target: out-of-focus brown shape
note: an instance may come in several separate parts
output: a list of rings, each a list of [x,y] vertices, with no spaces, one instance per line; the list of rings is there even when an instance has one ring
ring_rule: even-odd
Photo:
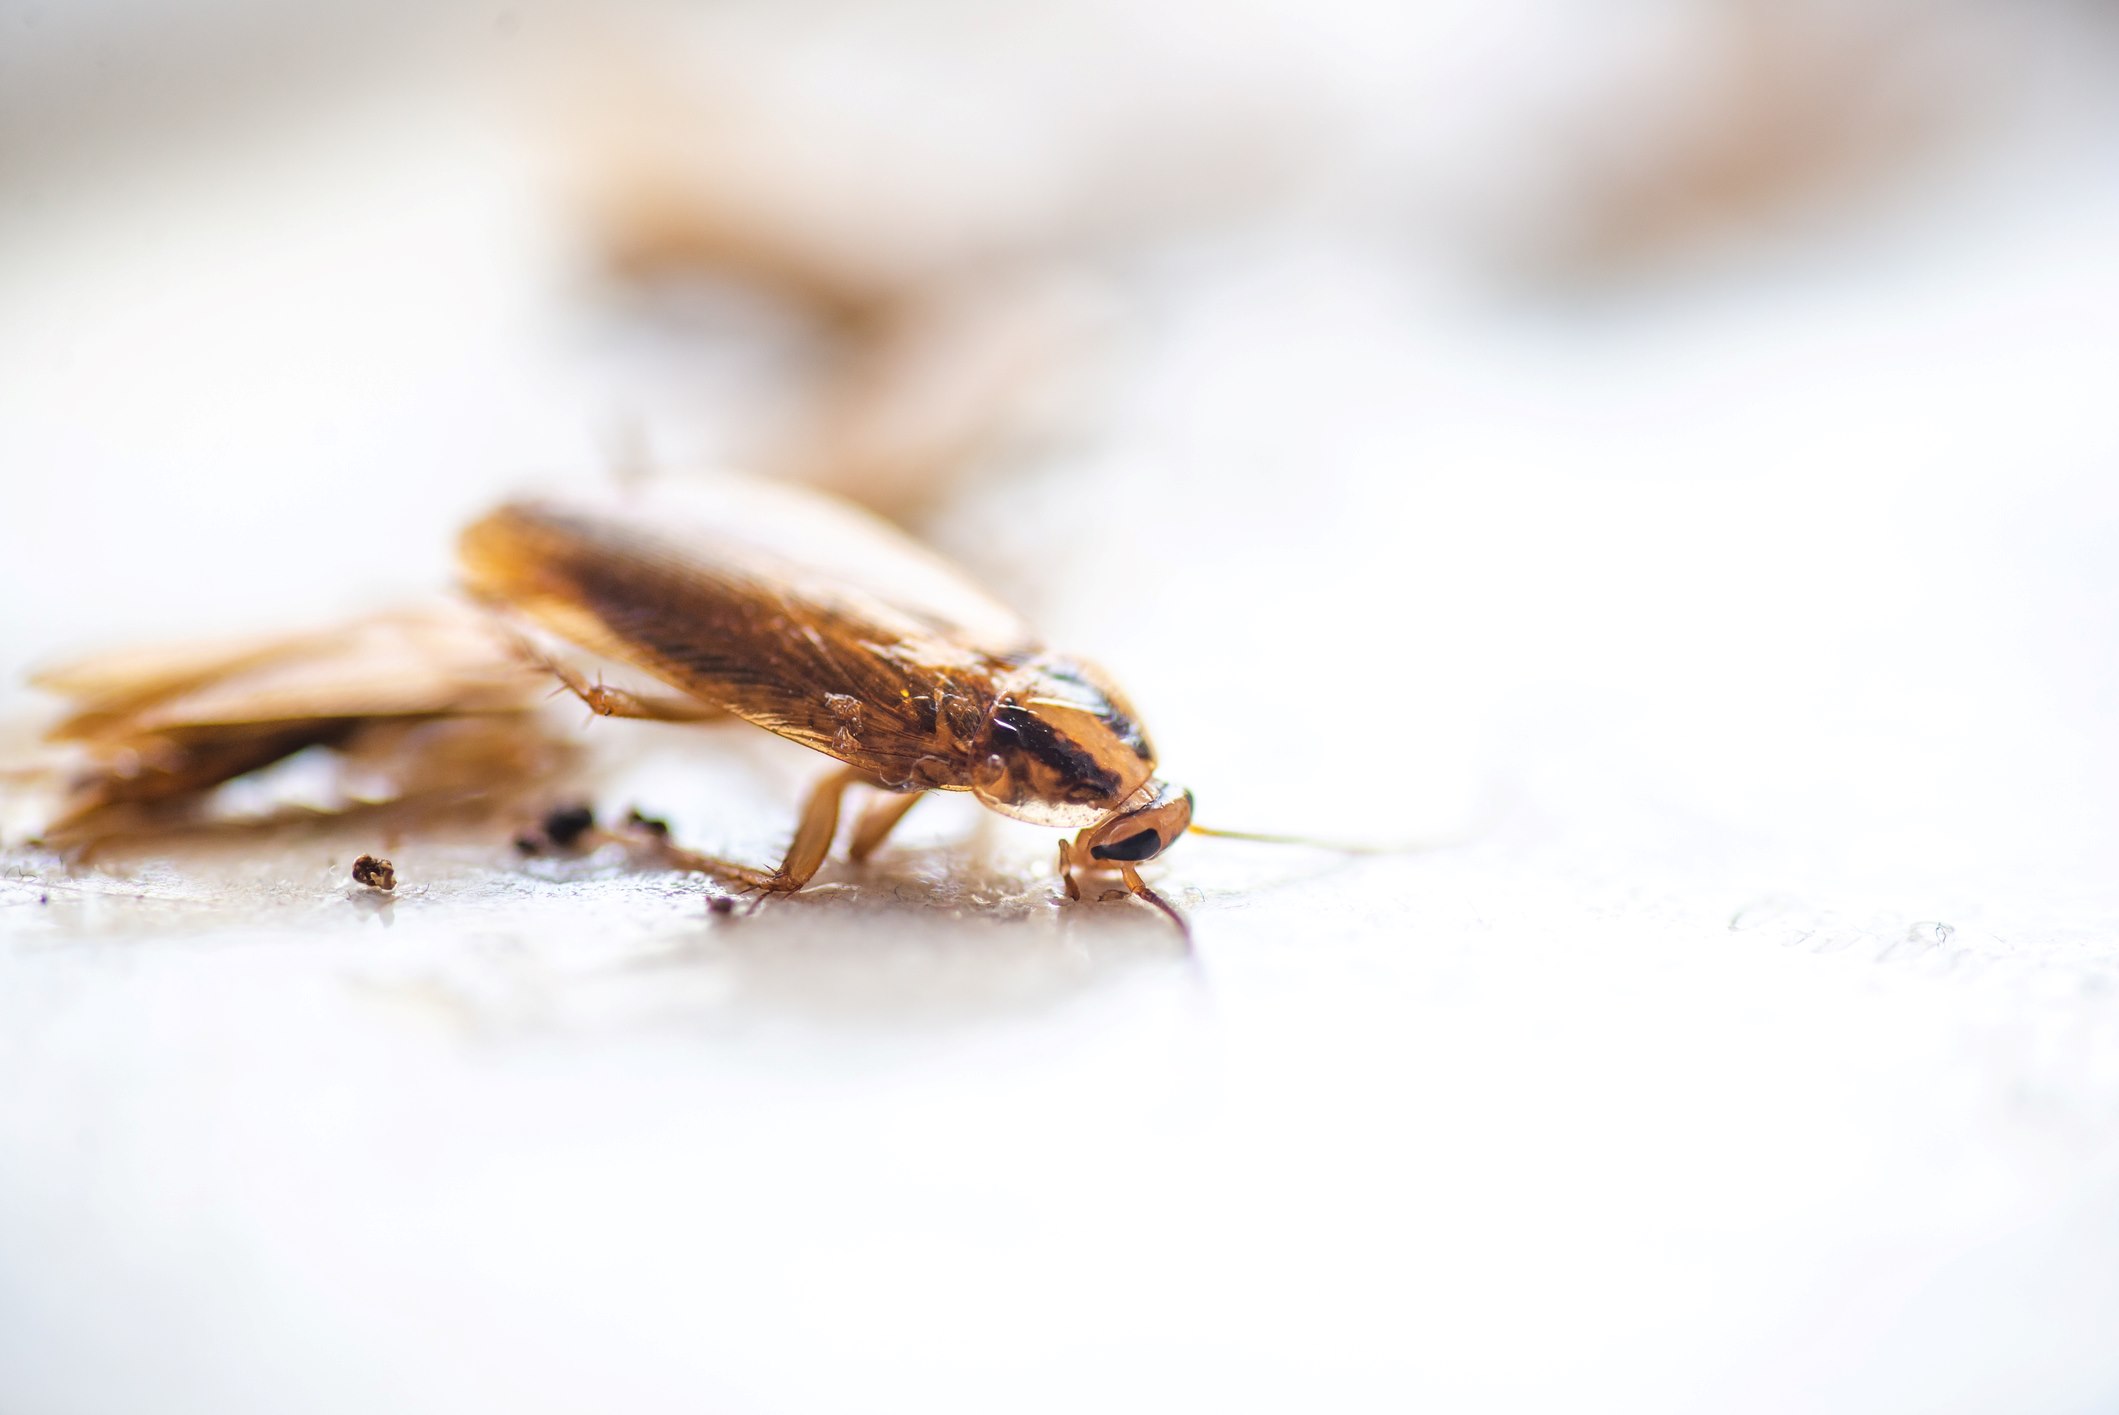
[[[471,608],[443,605],[382,612],[318,632],[143,647],[75,660],[34,674],[33,684],[69,700],[69,712],[45,734],[60,758],[43,772],[57,799],[40,835],[49,845],[78,849],[108,838],[214,819],[210,797],[223,785],[314,746],[335,752],[331,803],[309,809],[349,808],[386,802],[456,802],[501,796],[549,776],[566,757],[533,714],[549,681]]]
[[[1636,77],[1554,139],[1553,150],[1564,154],[1563,203],[1538,240],[1544,261],[1576,276],[1605,275],[1653,265],[1688,247],[1866,192],[1936,146],[1968,115],[1978,88],[1942,54],[1957,36],[1934,7],[1776,0],[1719,0],[1690,13],[1692,40],[1661,73]]]
[[[859,323],[920,288],[980,266],[1006,262],[1042,218],[996,182],[966,183],[886,122],[872,123],[820,103],[796,103],[750,75],[709,67],[685,75],[631,46],[593,45],[566,82],[561,140],[572,198],[606,259],[624,276],[709,271],[760,287],[831,319]]]
[[[810,317],[824,337],[798,424],[767,432],[754,469],[823,487],[895,520],[910,521],[943,497],[967,469],[1049,411],[1108,323],[1113,303],[1071,251],[1107,219],[1067,162],[998,161],[918,131],[889,112],[864,114],[709,65],[686,81],[632,50],[604,47],[581,63],[565,100],[562,139],[574,202],[609,266],[627,280],[698,274],[757,287]],[[1106,174],[1113,183],[1138,178],[1130,169]]]
[[[853,337],[844,339],[804,418],[765,459],[767,468],[847,498],[898,521],[911,520],[940,500],[960,473],[1036,425],[1041,414],[1052,410],[1109,311],[1094,284],[1044,268],[962,282],[891,305]]]

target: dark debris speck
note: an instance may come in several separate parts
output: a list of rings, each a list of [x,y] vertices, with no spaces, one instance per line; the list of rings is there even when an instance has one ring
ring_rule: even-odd
[[[360,884],[384,891],[394,890],[396,879],[394,868],[389,860],[364,854],[355,861],[351,871],[353,880]]]
[[[542,826],[543,834],[554,846],[564,849],[573,847],[596,823],[592,810],[585,803],[555,808],[545,816]]]

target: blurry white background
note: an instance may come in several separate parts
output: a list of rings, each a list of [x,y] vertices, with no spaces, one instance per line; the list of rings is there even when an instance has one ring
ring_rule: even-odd
[[[734,459],[827,478],[858,434],[804,437],[841,366],[895,368],[845,309],[992,311],[1062,287],[1064,359],[1002,434],[951,445],[911,522],[1128,686],[1208,823],[1453,847],[1380,859],[1187,840],[1157,876],[1195,921],[1193,956],[1129,907],[1058,908],[1042,832],[926,806],[885,860],[748,919],[708,920],[696,886],[603,861],[523,865],[500,838],[397,842],[401,898],[364,910],[342,888],[355,836],[242,855],[140,852],[72,870],[14,840],[0,874],[0,1410],[1406,1408],[2100,1410],[2119,1394],[2119,578],[2111,384],[2119,368],[2119,16],[2091,3],[1845,3],[1046,5],[1019,14],[951,3],[631,8],[0,4],[0,667],[18,740],[51,706],[15,685],[31,665],[86,646],[319,621],[442,586],[454,527],[508,489]],[[596,726],[602,806],[648,805],[702,844],[767,858],[816,759],[752,736]],[[738,213],[708,241],[663,209]]]

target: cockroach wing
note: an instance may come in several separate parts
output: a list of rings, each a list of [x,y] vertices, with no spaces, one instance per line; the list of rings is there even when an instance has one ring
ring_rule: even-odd
[[[891,785],[958,788],[970,785],[968,750],[994,697],[994,679],[1039,646],[1029,628],[949,565],[876,519],[828,498],[741,477],[684,486],[641,487],[589,499],[523,500],[505,505],[466,529],[459,543],[459,560],[470,591],[594,653],[644,669],[698,700],[859,767]]]

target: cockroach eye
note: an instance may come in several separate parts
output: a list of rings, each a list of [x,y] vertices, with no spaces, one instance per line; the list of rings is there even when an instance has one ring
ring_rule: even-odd
[[[1162,839],[1153,828],[1136,833],[1110,845],[1094,846],[1090,852],[1095,859],[1128,862],[1138,862],[1152,858],[1162,850]]]

